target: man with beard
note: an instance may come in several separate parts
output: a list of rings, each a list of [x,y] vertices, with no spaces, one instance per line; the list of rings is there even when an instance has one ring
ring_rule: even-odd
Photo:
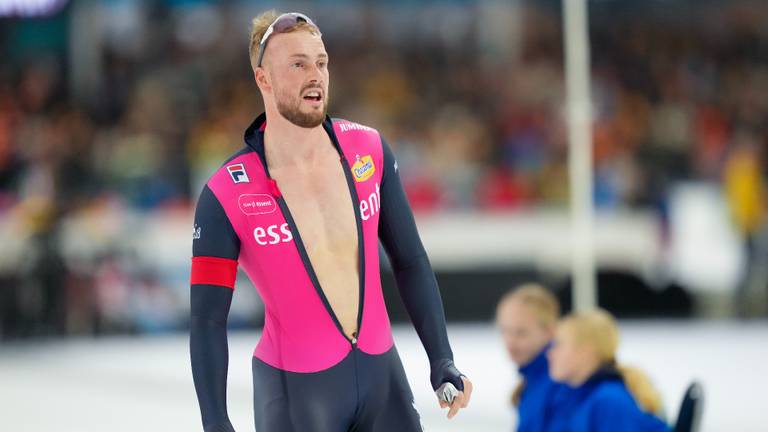
[[[191,280],[191,358],[193,375],[205,431],[233,431],[226,409],[226,381],[228,362],[226,323],[239,264],[258,289],[266,307],[264,329],[252,357],[255,423],[257,431],[422,431],[406,377],[393,340],[380,284],[378,246],[380,238],[392,264],[399,291],[430,360],[430,380],[442,408],[449,408],[449,419],[469,403],[473,384],[455,368],[438,287],[402,187],[392,152],[376,130],[360,124],[328,117],[329,59],[318,28],[305,14],[293,13],[278,15],[272,10],[254,19],[249,52],[256,82],[263,96],[265,111],[245,130],[245,145],[210,178],[199,197],[195,218]]]

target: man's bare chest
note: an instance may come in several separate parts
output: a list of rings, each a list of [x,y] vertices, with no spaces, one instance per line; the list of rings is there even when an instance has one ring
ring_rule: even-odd
[[[354,212],[351,195],[343,169],[338,159],[305,169],[283,169],[272,174],[280,189],[292,215],[302,240],[309,252],[319,249],[338,249],[356,245],[357,239]]]

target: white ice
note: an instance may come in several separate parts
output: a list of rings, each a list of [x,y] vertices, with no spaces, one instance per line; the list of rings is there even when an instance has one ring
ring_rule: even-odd
[[[16,432],[80,432],[193,431],[202,429],[190,371],[187,334],[139,338],[119,337],[41,341],[0,345],[0,430]],[[685,387],[693,379],[702,380],[706,393],[706,405],[702,425],[702,432],[755,432],[768,430],[768,322],[738,323],[732,322],[626,321],[621,323],[623,340],[620,361],[643,367],[651,376],[663,395],[667,412],[675,415]],[[412,328],[408,326],[396,326],[393,333],[427,432],[512,431],[515,419],[507,402],[509,393],[515,382],[515,373],[491,325],[450,325],[449,332],[458,368],[472,379],[475,389],[470,406],[452,420],[445,419],[446,410],[440,410],[429,385],[426,356]],[[250,356],[259,336],[258,332],[231,332],[228,402],[230,416],[237,431],[253,431]]]

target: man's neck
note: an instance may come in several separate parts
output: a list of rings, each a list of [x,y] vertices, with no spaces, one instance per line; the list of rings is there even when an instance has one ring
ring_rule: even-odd
[[[310,166],[322,156],[327,149],[323,144],[327,142],[329,138],[322,125],[312,128],[303,128],[292,123],[278,113],[268,114],[264,137],[265,154],[270,169],[291,168],[298,168]]]

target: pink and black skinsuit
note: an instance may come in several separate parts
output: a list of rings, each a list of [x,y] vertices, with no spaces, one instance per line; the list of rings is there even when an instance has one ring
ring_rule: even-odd
[[[464,390],[459,371],[454,367],[439,290],[400,181],[393,153],[376,130],[352,122],[326,118],[323,125],[339,155],[353,203],[358,235],[360,288],[357,333],[351,338],[345,335],[323,292],[285,200],[267,168],[263,139],[266,116],[262,113],[245,132],[245,147],[233,156],[210,178],[199,197],[195,217],[191,282],[191,359],[193,375],[205,432],[232,431],[226,408],[226,383],[228,364],[226,323],[239,264],[256,287],[265,305],[265,326],[252,358],[255,424],[258,432],[420,431],[419,417],[413,405],[413,396],[394,345],[380,281],[378,239],[383,244],[393,268],[399,292],[428,355],[433,389],[447,381]]]

